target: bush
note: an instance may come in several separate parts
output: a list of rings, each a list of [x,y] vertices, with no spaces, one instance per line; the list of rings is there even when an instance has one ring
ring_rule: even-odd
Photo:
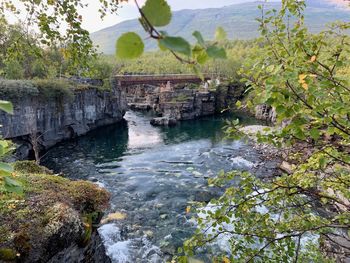
[[[15,61],[8,61],[10,62],[6,62],[5,65],[4,72],[7,79],[23,79],[24,77],[24,70],[22,66],[19,62]]]
[[[40,95],[44,96],[46,98],[61,99],[65,98],[69,100],[73,99],[74,98],[74,94],[73,90],[74,88],[71,84],[71,83],[65,80],[51,79],[37,79],[39,80],[34,80],[32,81],[35,87],[37,87],[39,91]]]
[[[4,80],[0,80],[0,95],[1,99],[11,99],[20,97],[25,96],[35,96],[39,95],[39,93],[38,89],[34,86],[32,82],[27,80],[8,80],[2,79]]]

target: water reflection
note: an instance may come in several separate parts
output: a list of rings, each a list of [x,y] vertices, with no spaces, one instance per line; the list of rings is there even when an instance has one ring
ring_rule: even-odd
[[[130,149],[134,149],[152,147],[163,143],[163,138],[160,129],[156,127],[149,125],[149,121],[152,115],[143,115],[140,113],[129,112],[126,113],[125,117],[128,121],[128,135],[129,133],[128,148]]]

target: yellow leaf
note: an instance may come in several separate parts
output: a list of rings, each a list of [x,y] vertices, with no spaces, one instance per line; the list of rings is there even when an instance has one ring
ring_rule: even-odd
[[[304,79],[308,76],[305,74],[300,74],[299,77],[299,82],[300,82],[304,80],[306,80]]]
[[[302,86],[305,90],[308,90],[308,84],[307,83],[303,83]]]
[[[230,263],[231,262],[229,258],[225,257],[223,257],[223,263]]]
[[[313,55],[310,60],[312,62],[316,61],[316,58],[318,58],[314,55]]]
[[[186,208],[186,213],[189,213],[191,209],[190,205],[189,207],[188,205]]]
[[[123,220],[128,216],[124,213],[118,212],[114,213],[112,213],[107,216],[108,217],[104,219],[100,222],[103,224],[107,223],[114,220]]]

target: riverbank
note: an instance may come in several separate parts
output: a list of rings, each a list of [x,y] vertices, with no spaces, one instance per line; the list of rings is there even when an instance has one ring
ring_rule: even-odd
[[[92,183],[81,181],[74,181],[55,175],[49,170],[32,162],[25,161],[14,163],[14,175],[17,182],[22,186],[23,194],[10,193],[1,188],[0,203],[0,262],[13,262],[110,262],[106,254],[100,238],[96,229],[103,214],[108,205],[110,194]]]

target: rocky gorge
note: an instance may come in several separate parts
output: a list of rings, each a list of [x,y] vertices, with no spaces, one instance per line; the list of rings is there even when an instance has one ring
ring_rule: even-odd
[[[17,149],[17,159],[25,159],[31,156],[33,159],[33,150],[35,146],[37,151],[44,151],[62,141],[83,135],[94,129],[121,121],[127,109],[127,105],[122,91],[114,88],[110,91],[102,91],[95,87],[87,87],[81,90],[77,89],[73,92],[72,96],[46,96],[38,91],[35,87],[31,87],[31,92],[27,94],[17,94],[17,96],[13,96],[13,91],[9,90],[2,99],[13,101],[14,109],[14,115],[9,115],[3,112],[0,113],[0,122],[2,125],[0,129],[3,138],[12,140],[21,146]]]
[[[114,137],[120,135],[117,140],[103,146],[102,159],[114,152],[113,147],[120,147],[124,149],[136,149],[153,148],[160,140],[158,128],[151,128],[143,121],[162,126],[169,126],[177,124],[181,132],[186,126],[189,132],[195,123],[180,124],[181,120],[192,120],[205,116],[209,117],[225,109],[235,107],[231,102],[242,98],[244,89],[233,86],[223,86],[215,90],[194,89],[192,84],[177,85],[174,89],[165,89],[158,86],[142,85],[125,88],[114,84],[111,91],[104,91],[94,87],[75,89],[72,96],[48,96],[32,87],[32,91],[24,96],[14,96],[9,93],[2,98],[12,101],[15,107],[13,115],[0,114],[0,121],[3,125],[1,131],[4,137],[12,139],[20,145],[17,151],[17,158],[33,158],[34,151],[45,151],[60,142],[82,136],[97,128],[122,121],[128,108],[143,110],[153,110],[158,117],[136,119],[135,123],[144,130],[139,142],[139,131],[130,130],[125,134],[125,126],[113,128],[113,133],[108,135],[108,129],[103,129],[106,133],[102,137]],[[54,149],[45,156],[44,164],[58,172],[74,180],[73,182],[39,169],[35,173],[25,170],[33,164],[26,163],[27,168],[17,172],[24,184],[36,182],[38,188],[27,190],[22,206],[10,211],[20,227],[11,225],[4,229],[5,233],[16,233],[11,240],[7,234],[0,237],[5,240],[0,247],[0,258],[11,262],[19,259],[23,262],[110,262],[110,258],[117,263],[120,258],[111,251],[109,238],[110,232],[104,233],[101,227],[102,239],[96,229],[106,208],[107,192],[90,183],[75,180],[79,179],[88,180],[104,186],[107,181],[101,181],[101,174],[115,168],[107,159],[101,168],[97,160],[92,163],[84,157],[82,169],[71,172],[70,168],[75,168],[81,160],[73,158],[74,164],[65,158],[74,156],[73,152],[65,150],[65,155],[57,159],[55,155],[59,150]],[[154,167],[156,173],[161,169],[169,170],[169,174],[174,174],[174,179],[182,177],[176,184],[185,182],[187,176],[194,176],[194,180],[202,189],[196,189],[193,200],[209,202],[213,194],[205,186],[206,179],[215,173],[208,165],[203,171],[200,164],[207,156],[198,151],[198,158],[188,163],[179,155],[173,163],[172,156],[163,162],[169,163],[169,167]],[[218,128],[214,117],[208,121],[199,122],[201,127],[207,123],[214,126],[208,126],[208,131],[213,129],[213,134],[207,135],[196,128],[192,129],[206,141],[187,145],[194,151],[198,146],[207,148],[209,154],[214,150],[215,161],[227,163],[228,167],[239,167],[252,168],[252,163],[260,154],[250,155],[249,148],[242,147],[247,150],[247,161],[239,156],[231,157],[232,153],[226,153],[221,157],[221,143],[212,149],[206,140],[207,136],[213,137],[223,124],[221,119]],[[162,239],[168,229],[168,225],[159,225],[163,232],[158,234],[152,225],[145,224],[141,233],[157,233],[156,244],[160,246],[162,251],[155,249],[152,253],[162,254],[172,254],[175,247]],[[126,200],[119,200],[119,195],[113,190],[114,184],[106,188],[113,195],[112,208],[107,210],[111,214],[119,214],[115,207],[117,201],[123,214],[136,223],[140,213],[128,213],[123,206]],[[39,201],[41,214],[34,218],[28,231],[25,225],[21,225],[23,214],[36,209],[34,200]],[[178,196],[181,200],[181,210],[176,209],[171,212],[173,216],[180,215],[187,201],[182,196]],[[127,238],[134,238],[132,242],[140,243],[148,241],[138,239],[138,234],[130,230]],[[39,236],[40,227],[33,227],[39,224],[45,225],[45,235]],[[161,218],[170,225],[176,223],[168,220],[168,214],[160,214]],[[83,167],[90,167],[93,177],[85,177],[86,172]],[[192,199],[194,193],[190,192],[180,194]],[[128,137],[130,146],[119,145]],[[96,148],[83,154],[85,155],[95,154]],[[144,191],[154,191],[153,186],[149,185]],[[133,168],[135,160],[131,159],[130,164],[123,162]],[[76,194],[72,192],[73,186],[80,189]],[[140,205],[145,199],[141,198],[135,205]],[[230,144],[228,152],[236,148]],[[161,187],[157,195],[164,195]],[[121,240],[113,240],[112,247]],[[162,183],[167,182],[167,178],[160,178]],[[26,234],[23,244],[22,235],[24,230]],[[132,158],[138,158],[131,150]],[[158,214],[152,213],[152,221]],[[190,138],[198,136],[192,132]],[[120,231],[114,227],[112,233]],[[136,175],[135,171],[130,170],[130,174]],[[178,170],[172,171],[178,163]],[[102,242],[108,245],[106,251]],[[188,167],[183,171],[182,164]],[[171,141],[177,141],[169,135]],[[131,188],[131,195],[136,194]],[[87,204],[81,208],[80,203]],[[215,163],[218,169],[221,165]],[[272,163],[271,170],[276,165]],[[170,242],[179,245],[180,242]],[[158,158],[155,154],[154,161]],[[181,236],[182,230],[178,229]]]

